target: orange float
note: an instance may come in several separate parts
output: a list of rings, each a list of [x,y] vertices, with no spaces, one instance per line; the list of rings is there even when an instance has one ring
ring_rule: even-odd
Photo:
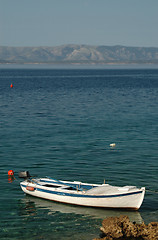
[[[8,173],[9,176],[13,176],[14,175],[14,171],[13,170],[9,170]]]
[[[25,188],[29,191],[34,191],[36,189],[34,187],[28,186]]]

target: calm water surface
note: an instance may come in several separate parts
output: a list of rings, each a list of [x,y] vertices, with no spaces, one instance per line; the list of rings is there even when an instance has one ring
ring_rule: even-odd
[[[143,222],[158,221],[158,124],[158,69],[133,69],[129,70],[103,69],[98,70],[92,69],[87,70],[53,69],[0,69],[0,170],[1,178],[0,213],[1,217],[0,226],[0,239],[32,240],[43,239],[77,239],[89,240],[99,235],[99,228],[103,219],[109,216],[118,216],[122,214],[128,215],[132,221]],[[32,175],[43,176],[51,176],[58,179],[74,180],[98,183],[103,183],[104,178],[108,184],[124,186],[128,185],[145,186],[148,190],[143,204],[139,212],[117,211],[77,207],[54,203],[24,195],[19,186],[19,180],[16,174],[22,170],[29,170]],[[14,169],[16,179],[13,183],[9,183],[7,173],[9,169]],[[110,143],[116,143],[116,148],[110,148]],[[14,87],[10,88],[11,82]]]

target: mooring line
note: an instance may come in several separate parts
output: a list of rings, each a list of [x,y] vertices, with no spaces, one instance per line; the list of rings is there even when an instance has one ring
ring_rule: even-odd
[[[157,193],[158,195],[158,191],[154,190],[152,190],[146,189],[146,192]]]

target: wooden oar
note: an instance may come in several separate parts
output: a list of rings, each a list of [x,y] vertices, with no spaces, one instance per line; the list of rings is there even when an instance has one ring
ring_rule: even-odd
[[[50,177],[46,176],[48,178],[56,182],[57,183],[71,187],[75,189],[76,190],[82,190],[82,191],[84,190],[80,187],[78,186],[80,185],[77,185],[75,186],[68,183],[65,183],[59,180],[54,179]]]

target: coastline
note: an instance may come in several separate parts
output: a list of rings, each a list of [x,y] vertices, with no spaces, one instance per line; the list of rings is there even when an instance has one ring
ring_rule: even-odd
[[[0,69],[158,69],[158,64],[148,63],[142,63],[144,64],[138,63],[129,63],[131,64],[125,63],[114,63],[94,64],[96,63],[90,64],[86,63],[88,64],[82,63],[84,64],[78,63],[0,63]]]

